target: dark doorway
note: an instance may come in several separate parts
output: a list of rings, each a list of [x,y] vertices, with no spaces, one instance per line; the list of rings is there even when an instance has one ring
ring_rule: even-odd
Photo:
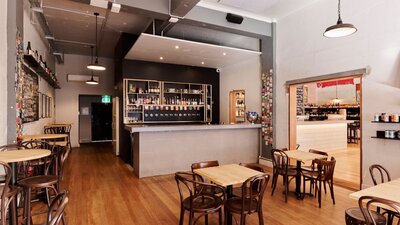
[[[105,141],[112,140],[112,104],[110,103],[91,103],[92,113],[92,127],[91,125],[92,133],[92,141]]]

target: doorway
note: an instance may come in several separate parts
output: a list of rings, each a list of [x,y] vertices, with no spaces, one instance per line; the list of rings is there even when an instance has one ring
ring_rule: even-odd
[[[104,99],[110,99],[100,95],[80,95],[79,98],[79,143],[106,142],[112,142],[112,103],[108,101],[104,101]]]
[[[362,129],[361,117],[362,107],[362,74],[346,76],[342,76],[336,78],[331,76],[324,80],[322,76],[317,79],[300,81],[289,85],[289,143],[290,149],[295,149],[296,147],[300,150],[307,151],[310,149],[314,149],[327,152],[329,157],[335,157],[336,161],[335,173],[334,174],[335,183],[345,187],[357,190],[361,189],[362,177],[361,172],[362,137],[361,133]]]

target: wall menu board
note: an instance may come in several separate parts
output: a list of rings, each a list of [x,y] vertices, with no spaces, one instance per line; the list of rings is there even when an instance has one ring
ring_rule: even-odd
[[[297,107],[296,109],[297,115],[304,115],[304,90],[303,86],[298,86],[296,89],[296,103]]]
[[[38,120],[39,120],[39,94],[38,89],[39,91],[38,77],[37,75],[24,72],[22,72],[23,79],[21,91],[22,91],[22,122],[25,123],[32,122]]]

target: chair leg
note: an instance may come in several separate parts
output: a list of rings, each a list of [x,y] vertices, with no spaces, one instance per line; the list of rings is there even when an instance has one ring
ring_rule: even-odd
[[[219,211],[219,225],[222,225],[222,208],[220,208]]]
[[[288,176],[286,175],[284,176],[285,186],[285,203],[287,203],[288,191],[288,185],[289,187],[288,180]]]
[[[333,186],[333,182],[331,183],[332,182],[328,182],[328,184],[330,188],[331,197],[333,202],[333,204],[335,204],[335,200]]]
[[[326,181],[323,182],[324,186],[324,190],[325,194],[327,193],[326,188]]]
[[[274,193],[274,191],[276,187],[277,181],[277,179],[278,175],[274,174],[273,177],[272,184],[272,186],[271,197]]]
[[[264,222],[262,209],[261,206],[259,210],[258,210],[259,224],[260,225],[264,225]]]
[[[240,220],[240,225],[245,225],[246,218],[246,214],[242,214]]]
[[[207,214],[203,217],[205,217],[205,225],[208,225],[208,214]]]
[[[318,194],[318,198],[319,208],[321,208],[321,202],[322,188],[322,183],[320,179],[319,183]]]
[[[195,212],[191,211],[189,213],[189,225],[193,225],[194,213]]]
[[[17,224],[17,213],[14,212],[17,212],[17,206],[16,208],[17,202],[16,204],[17,200],[18,192],[13,198],[11,202],[11,211],[12,209],[14,213],[12,215],[12,224],[15,225]],[[6,215],[4,215],[5,217],[3,218],[6,218]]]
[[[184,209],[182,205],[181,206],[180,216],[179,225],[183,225],[184,217]]]
[[[225,205],[224,208],[224,225],[227,225],[228,215],[229,212],[227,207]]]
[[[24,222],[25,225],[31,225],[31,211],[30,213],[31,207],[31,188],[26,188],[25,191],[25,201],[23,218]]]

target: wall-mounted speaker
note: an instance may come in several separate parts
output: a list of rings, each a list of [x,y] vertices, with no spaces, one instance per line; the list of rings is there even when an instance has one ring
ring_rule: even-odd
[[[242,16],[230,13],[227,13],[226,19],[227,21],[232,23],[241,24],[243,20],[243,17]]]

